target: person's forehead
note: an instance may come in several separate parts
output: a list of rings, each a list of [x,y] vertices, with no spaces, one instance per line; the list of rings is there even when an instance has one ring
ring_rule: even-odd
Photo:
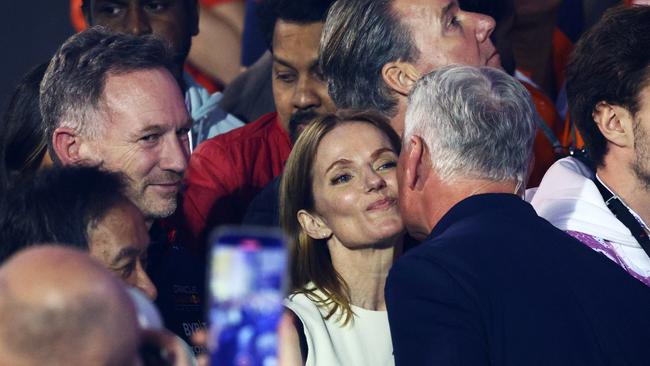
[[[454,7],[458,7],[458,3],[457,0],[393,0],[393,8],[397,13],[398,17],[402,18],[402,20],[413,20],[434,17],[439,18],[446,10]]]
[[[149,120],[153,123],[164,124],[171,122],[175,124],[184,124],[189,117],[185,105],[184,99],[177,83],[169,71],[163,68],[154,68],[134,71],[120,74],[109,74],[104,88],[103,101],[100,105],[100,111],[108,115],[110,122],[119,123],[125,118],[133,118],[143,122]],[[132,125],[128,126],[137,127]]]
[[[343,122],[333,129],[322,138],[317,151],[315,164],[318,170],[322,172],[333,162],[338,159],[354,158],[357,155],[366,155],[374,153],[375,150],[381,148],[388,148],[393,149],[389,139],[380,129],[369,123],[360,121]],[[365,136],[359,140],[358,136]]]
[[[295,64],[302,63],[309,64],[313,63],[317,60],[319,47],[320,37],[323,26],[323,22],[318,22],[302,24],[278,20],[274,29],[273,44],[273,53],[274,59],[283,63]]]
[[[169,70],[163,67],[156,67],[136,69],[130,71],[114,73],[109,72],[105,78],[104,95],[107,99],[124,95],[129,92],[140,94],[144,97],[154,96],[160,92],[154,87],[161,87],[165,89],[174,89],[178,90],[180,96],[180,88]]]

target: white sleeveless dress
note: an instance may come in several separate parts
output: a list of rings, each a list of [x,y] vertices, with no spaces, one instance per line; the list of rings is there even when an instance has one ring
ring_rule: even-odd
[[[393,351],[387,314],[387,311],[373,311],[354,306],[352,306],[355,317],[343,327],[338,320],[339,313],[335,314],[326,321],[323,316],[328,313],[319,308],[303,293],[288,296],[284,301],[284,305],[296,314],[301,321],[303,325],[308,348],[308,355],[305,366],[334,366],[338,365],[353,366],[394,366]]]

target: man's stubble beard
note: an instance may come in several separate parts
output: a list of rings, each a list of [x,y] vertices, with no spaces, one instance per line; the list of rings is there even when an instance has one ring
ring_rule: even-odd
[[[648,133],[641,125],[641,119],[635,119],[634,132],[634,141],[635,159],[632,165],[633,171],[639,182],[646,191],[650,191],[650,145],[649,147],[650,141]]]
[[[291,115],[289,123],[289,132],[292,143],[296,142],[300,134],[304,129],[306,125],[313,121],[319,114],[313,109],[307,110],[300,110]]]
[[[182,176],[176,173],[170,172],[165,172],[153,178],[148,178],[140,185],[135,186],[133,180],[128,178],[128,190],[127,195],[132,202],[138,207],[147,221],[166,218],[172,215],[177,208],[180,191],[172,194],[160,196],[154,192],[148,192],[151,183],[168,181],[177,179],[180,180]]]

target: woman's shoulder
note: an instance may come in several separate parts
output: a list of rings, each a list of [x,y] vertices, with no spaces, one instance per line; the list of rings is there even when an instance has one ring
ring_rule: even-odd
[[[318,306],[314,300],[315,296],[324,296],[319,290],[310,289],[309,295],[305,292],[296,292],[289,295],[284,301],[284,306],[291,310],[304,322],[308,320],[322,323],[326,314],[322,308],[322,306]]]
[[[306,294],[302,292],[290,294],[284,301],[284,304],[295,316],[300,323],[300,327],[296,326],[300,338],[300,344],[304,356],[306,353],[306,365],[342,364],[337,356],[335,348],[330,337],[331,327],[330,320],[325,319],[325,316],[319,306]]]
[[[305,293],[299,292],[288,296],[285,300],[285,306],[291,310],[302,323],[308,350],[307,355],[307,365],[341,365],[345,364],[364,365],[394,365],[392,354],[392,347],[386,311],[372,311],[360,308],[354,307],[354,318],[348,323],[343,326],[336,313],[326,320],[327,310],[317,304],[314,300],[318,293],[311,292]]]

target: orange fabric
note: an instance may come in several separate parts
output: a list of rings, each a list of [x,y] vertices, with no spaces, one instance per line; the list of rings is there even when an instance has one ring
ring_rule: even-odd
[[[557,88],[563,88],[566,80],[566,67],[568,64],[571,53],[573,52],[574,46],[572,42],[559,28],[555,28],[553,36],[553,65],[555,76],[555,80]],[[573,123],[568,112],[567,115],[561,126],[561,130],[556,132],[560,142],[565,147],[573,147],[577,149],[583,149],[584,143],[582,137],[578,131],[572,132]],[[633,0],[626,0],[626,4],[630,4]],[[575,142],[573,135],[575,132]]]
[[[528,187],[537,187],[549,167],[558,159],[551,142],[542,129],[538,128],[535,138],[533,151],[535,160],[533,168],[529,176]],[[524,81],[521,81],[529,92],[535,105],[537,112],[551,129],[557,137],[562,131],[562,121],[558,115],[554,104],[544,93],[532,85]]]
[[[552,58],[556,87],[558,90],[563,86],[566,79],[565,73],[569,58],[573,50],[574,46],[570,39],[557,27],[554,29],[552,42],[553,46],[553,54]]]
[[[570,114],[567,114],[563,128],[561,136],[560,141],[564,146],[572,146],[576,148],[576,149],[580,149],[584,148],[584,141],[579,131],[575,128],[575,133],[576,141],[574,142],[572,129],[573,123],[570,119]]]
[[[82,0],[70,0],[70,12],[71,22],[74,28],[78,32],[80,32],[87,28],[86,21],[81,9]]]

